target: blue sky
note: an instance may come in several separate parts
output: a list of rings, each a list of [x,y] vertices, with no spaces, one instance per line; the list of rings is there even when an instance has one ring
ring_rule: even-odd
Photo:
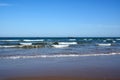
[[[31,37],[29,36],[38,37],[42,37],[46,36],[53,37],[53,36],[58,37],[67,37],[71,36],[78,37],[120,37],[120,0],[0,0],[0,36],[3,37],[24,37],[26,36]]]

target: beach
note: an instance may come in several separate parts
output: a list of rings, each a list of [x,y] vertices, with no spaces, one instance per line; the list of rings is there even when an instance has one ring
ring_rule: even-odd
[[[87,78],[73,77],[61,77],[57,76],[59,77],[53,76],[55,77],[31,77],[17,78],[12,78],[7,80],[120,80],[120,78]]]
[[[19,59],[7,61],[7,63],[4,61],[3,61],[1,66],[0,67],[0,75],[1,79],[10,80],[61,80],[59,79],[64,80],[119,80],[120,78],[120,68],[119,70],[120,65],[119,63],[120,59],[120,55],[115,55],[113,56],[96,56],[98,57],[92,56],[86,57],[64,58],[51,58],[45,59],[47,58],[41,59],[31,59],[21,60]]]
[[[0,0],[0,80],[120,80],[120,0]]]
[[[0,80],[120,80],[120,0],[0,0]]]

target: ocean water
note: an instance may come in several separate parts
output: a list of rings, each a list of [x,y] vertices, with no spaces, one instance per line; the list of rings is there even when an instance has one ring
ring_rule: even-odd
[[[5,37],[1,37],[0,40],[0,80],[8,79],[12,77],[37,76],[66,76],[89,77],[106,79],[109,78],[119,78],[117,79],[112,79],[115,80],[119,80],[120,78],[120,37],[116,37],[112,38],[113,37],[108,37],[104,38],[104,37],[99,38],[95,37],[40,37],[34,38],[36,37]]]
[[[0,40],[0,59],[20,59],[37,58],[43,58],[66,57],[77,57],[94,56],[104,56],[119,55],[120,53],[120,37],[103,37],[99,38],[95,37],[1,37]],[[38,47],[34,48],[34,46],[40,46],[42,47]]]

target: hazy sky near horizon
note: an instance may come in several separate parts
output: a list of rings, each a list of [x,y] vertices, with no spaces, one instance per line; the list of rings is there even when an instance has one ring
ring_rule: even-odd
[[[31,37],[29,36],[38,37],[51,36],[51,37],[55,36],[59,37],[63,36],[66,37],[70,36],[71,38],[72,36],[79,37],[120,37],[120,0],[0,0],[0,37],[24,37],[26,36]]]

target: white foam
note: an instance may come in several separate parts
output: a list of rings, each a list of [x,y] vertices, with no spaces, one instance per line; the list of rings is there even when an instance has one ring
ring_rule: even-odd
[[[68,45],[64,44],[66,45],[51,45],[56,48],[62,48],[70,46]]]
[[[27,42],[34,41],[45,41],[42,39],[32,40],[24,39],[26,40],[22,40]]]
[[[102,53],[104,54],[81,54],[83,55],[77,54],[68,54],[70,55],[65,54],[51,55],[38,55],[24,56],[14,56],[2,57],[4,59],[22,59],[35,58],[51,58],[64,57],[81,57],[94,56],[109,56],[116,55],[120,55],[120,53],[112,53],[106,54]]]
[[[82,39],[86,41],[88,40],[86,39]]]
[[[106,54],[102,53],[104,54],[90,54],[80,55],[83,56],[107,56],[112,55],[116,55],[120,54],[120,53],[110,53]]]
[[[77,42],[58,42],[59,45],[73,45],[77,44]]]
[[[21,41],[19,40],[0,40],[1,41]]]
[[[32,45],[32,43],[20,43],[20,45]]]
[[[0,48],[11,48],[18,47],[15,45],[8,45],[10,46],[3,45],[1,46],[0,44]]]
[[[100,43],[96,45],[100,46],[111,46],[113,44],[109,43]]]

